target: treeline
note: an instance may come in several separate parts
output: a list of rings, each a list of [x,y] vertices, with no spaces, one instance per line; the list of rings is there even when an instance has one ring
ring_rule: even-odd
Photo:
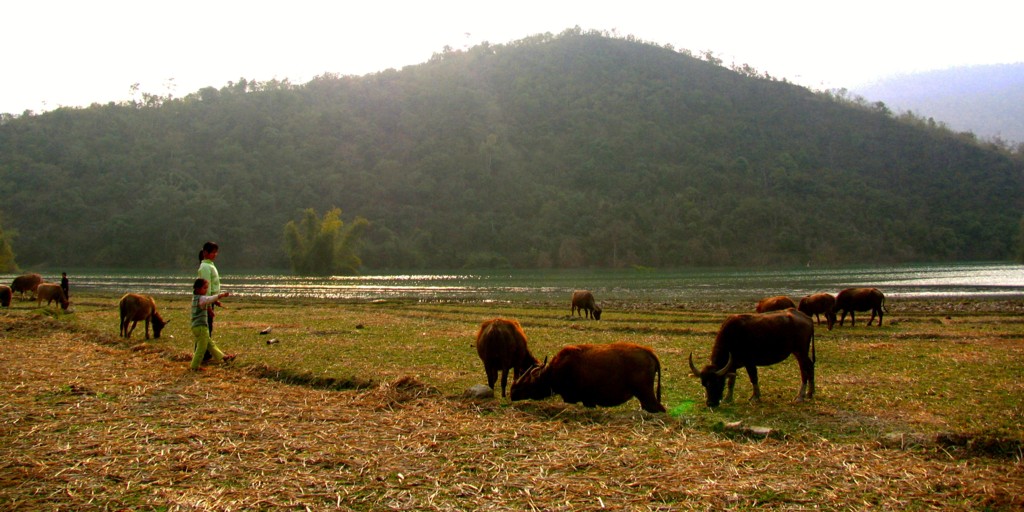
[[[3,118],[0,128],[0,212],[21,266],[156,268],[193,265],[199,245],[207,239],[221,243],[223,264],[236,268],[289,268],[283,228],[310,208],[321,213],[341,207],[345,219],[369,219],[359,255],[366,270],[478,267],[578,267],[832,264],[913,261],[1004,260],[1017,254],[1024,206],[1024,164],[1012,155],[948,130],[895,116],[881,105],[863,105],[834,94],[813,92],[746,69],[732,70],[674,49],[572,29],[558,36],[540,35],[505,45],[482,44],[466,51],[445,51],[423,64],[360,77],[326,75],[301,85],[243,80],[172,99],[146,95],[142,101]]]

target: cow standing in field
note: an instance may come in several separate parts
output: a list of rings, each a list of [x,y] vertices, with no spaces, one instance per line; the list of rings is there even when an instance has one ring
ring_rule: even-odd
[[[509,369],[513,370],[513,382],[524,374],[530,367],[539,365],[539,361],[531,354],[527,346],[527,339],[518,321],[496,318],[482,323],[476,337],[476,346],[477,352],[484,365],[489,387],[493,390],[499,371],[501,372],[501,396],[505,398]]]
[[[820,314],[825,314],[828,330],[832,330],[836,320],[834,309],[836,300],[834,296],[828,293],[818,293],[803,297],[799,303],[798,310],[810,316],[813,315],[819,325],[821,324]]]
[[[11,285],[12,292],[21,294],[22,297],[26,291],[31,292],[36,292],[38,285],[43,282],[41,274],[33,273],[19,276],[14,278]]]
[[[573,316],[578,312],[581,317],[590,318],[591,316],[596,320],[600,320],[602,309],[596,304],[592,292],[585,290],[575,290],[572,296],[571,303],[571,316]]]
[[[848,311],[851,318],[851,327],[855,322],[855,312],[871,311],[871,317],[866,325],[871,325],[877,315],[879,328],[882,324],[883,313],[885,302],[884,294],[876,288],[848,288],[843,290],[837,295],[833,315],[842,310],[838,325],[842,326]]]
[[[792,308],[787,310],[760,314],[739,314],[728,317],[720,328],[711,351],[710,363],[700,371],[694,366],[692,352],[689,358],[690,368],[694,376],[701,379],[701,384],[705,388],[708,407],[717,407],[722,401],[723,388],[728,384],[728,390],[724,402],[730,402],[732,398],[737,368],[746,368],[753,388],[752,400],[760,401],[760,392],[757,370],[757,366],[769,366],[784,361],[791,354],[796,358],[799,365],[802,383],[797,400],[814,397],[814,324],[810,317]]]
[[[53,283],[39,283],[36,288],[38,306],[42,308],[42,302],[45,300],[48,307],[55,301],[60,304],[61,308],[66,311],[69,306],[69,301],[65,295],[60,285]]]
[[[0,285],[0,306],[5,307],[9,307],[13,296],[12,289],[8,286],[4,285]]]
[[[586,407],[602,406],[607,407],[620,405],[635,397],[639,400],[643,410],[654,413],[667,411],[661,403],[661,362],[650,348],[628,343],[614,343],[605,345],[575,345],[566,347],[556,354],[550,363],[533,368],[513,383],[510,394],[513,401],[528,399],[543,399],[557,393],[567,403],[581,403]]]
[[[786,296],[776,296],[762,299],[757,304],[755,309],[757,313],[764,313],[774,311],[778,311],[797,307],[793,300]]]
[[[139,321],[144,321],[145,333],[145,339],[149,339],[149,328],[151,321],[153,326],[153,336],[158,339],[162,330],[167,323],[156,310],[155,302],[151,297],[139,294],[127,293],[119,300],[120,319],[119,323],[120,335],[125,338],[130,338],[131,334]],[[131,327],[127,326],[131,321]]]

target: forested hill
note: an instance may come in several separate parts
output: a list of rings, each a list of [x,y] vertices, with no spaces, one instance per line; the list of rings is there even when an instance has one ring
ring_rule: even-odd
[[[503,266],[572,267],[829,264],[906,261],[999,260],[1015,256],[1024,206],[1024,167],[1020,160],[977,143],[974,138],[889,112],[883,105],[867,105],[777,81],[747,68],[735,71],[681,52],[632,40],[575,30],[440,54],[423,64],[364,76],[322,76],[306,84],[242,81],[173,99],[146,95],[143,101],[4,118],[0,134],[0,226],[17,234],[12,243],[21,267],[193,267],[200,244],[209,238],[222,244],[221,263],[231,268],[287,268],[282,229],[304,209],[342,208],[346,221],[360,215],[372,223],[360,252],[367,270]]]

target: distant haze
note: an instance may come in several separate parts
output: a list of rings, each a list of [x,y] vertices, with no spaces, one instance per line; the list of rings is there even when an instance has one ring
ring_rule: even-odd
[[[882,101],[894,112],[911,111],[925,118],[932,118],[957,131],[969,131],[986,140],[998,138],[1010,143],[1024,143],[1024,63],[965,67],[891,77],[872,84],[856,88],[852,91],[871,102]]]

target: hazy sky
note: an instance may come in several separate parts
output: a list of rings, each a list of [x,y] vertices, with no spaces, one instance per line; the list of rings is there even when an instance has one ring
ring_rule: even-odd
[[[221,87],[242,77],[261,81],[286,78],[297,85],[326,72],[359,75],[421,63],[447,45],[457,49],[485,42],[501,44],[545,32],[558,33],[573,26],[609,31],[700,53],[709,49],[726,63],[748,64],[763,72],[817,89],[855,86],[894,74],[975,64],[1024,62],[1024,39],[1019,35],[1024,3],[1004,0],[975,0],[970,2],[898,0],[875,1],[718,0],[548,1],[387,1],[292,0],[287,2],[216,0],[123,1],[103,0],[13,0],[0,7],[4,22],[0,32],[0,45],[3,49],[0,112],[17,113],[129,99],[132,83],[149,93],[181,97],[206,86]]]

